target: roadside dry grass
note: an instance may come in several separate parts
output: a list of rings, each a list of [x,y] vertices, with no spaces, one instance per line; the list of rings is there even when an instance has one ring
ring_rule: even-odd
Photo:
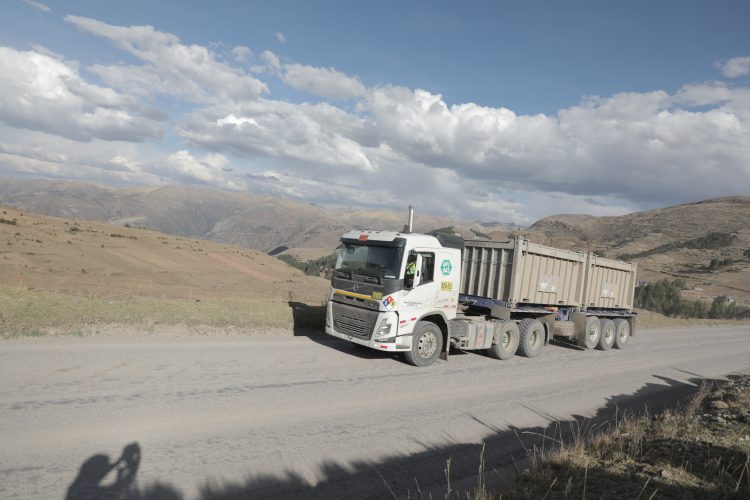
[[[700,327],[730,325],[741,325],[750,324],[750,321],[743,320],[705,319],[689,318],[691,319],[669,317],[661,314],[645,310],[638,310],[638,317],[637,321],[638,329],[664,328],[675,327]]]
[[[641,499],[666,498],[674,499],[701,498],[750,499],[750,375],[732,376],[726,383],[705,385],[682,408],[653,415],[620,418],[609,432],[596,429],[582,429],[568,442],[560,443],[550,451],[534,453],[531,468],[519,476],[512,488],[502,494],[490,492],[480,483],[473,500],[524,499],[579,499],[620,498]]]
[[[198,300],[144,297],[136,296],[118,299],[80,296],[54,292],[24,290],[14,287],[0,286],[0,338],[11,338],[25,336],[38,336],[50,333],[63,334],[85,334],[105,325],[126,325],[146,331],[152,331],[166,325],[182,326],[191,331],[199,331],[203,328],[225,328],[234,330],[291,329],[297,327],[322,328],[322,308],[313,306],[291,307],[289,301],[279,302],[261,302],[252,299],[234,298],[218,298]]]

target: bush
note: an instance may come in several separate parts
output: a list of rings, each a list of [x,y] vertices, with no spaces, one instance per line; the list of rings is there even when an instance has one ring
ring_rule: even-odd
[[[669,316],[688,318],[735,319],[743,319],[750,318],[750,308],[740,306],[733,302],[729,302],[728,298],[723,296],[715,298],[709,308],[703,301],[698,300],[694,301],[686,300],[680,297],[680,292],[685,286],[685,280],[681,279],[670,280],[664,279],[655,283],[636,288],[635,299],[635,307],[642,308]]]
[[[319,276],[322,274],[328,279],[330,277],[335,265],[337,258],[337,254],[331,254],[331,255],[308,261],[299,261],[294,256],[287,254],[277,255],[278,259],[302,271],[307,275],[314,276]]]
[[[726,258],[724,259],[712,259],[706,269],[709,270],[713,270],[728,266],[734,263],[734,260],[730,258]]]
[[[724,232],[712,232],[701,237],[681,242],[677,242],[664,244],[645,251],[632,254],[623,254],[617,257],[623,260],[631,260],[635,258],[646,257],[652,255],[682,248],[697,249],[718,249],[730,246],[736,239],[736,235]]]

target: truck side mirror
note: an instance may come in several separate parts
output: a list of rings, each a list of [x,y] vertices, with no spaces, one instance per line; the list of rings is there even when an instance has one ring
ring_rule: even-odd
[[[420,266],[420,257],[416,252],[411,252],[407,259],[404,274],[404,287],[406,290],[410,290],[418,286],[418,278]]]
[[[417,254],[415,268],[416,266],[414,277],[412,281],[412,289],[418,287],[421,281],[422,256],[419,254]]]

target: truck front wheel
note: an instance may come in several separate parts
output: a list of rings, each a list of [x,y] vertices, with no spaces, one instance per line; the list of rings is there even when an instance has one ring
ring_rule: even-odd
[[[514,321],[509,320],[500,323],[499,328],[500,328],[498,342],[493,344],[487,351],[488,355],[496,359],[504,360],[513,356],[518,348],[519,342],[519,329],[517,325]]]
[[[433,363],[441,354],[443,343],[443,338],[442,333],[439,327],[433,323],[425,321],[420,321],[415,325],[411,350],[405,353],[405,357],[408,363],[420,367],[427,366]]]
[[[538,320],[531,318],[527,318],[522,321],[519,326],[520,334],[518,353],[523,356],[531,358],[537,356],[541,353],[544,342],[545,329],[543,324]]]

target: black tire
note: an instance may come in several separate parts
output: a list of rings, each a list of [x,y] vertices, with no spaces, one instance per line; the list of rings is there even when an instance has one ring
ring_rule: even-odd
[[[502,360],[507,359],[513,356],[518,348],[520,335],[518,326],[513,320],[507,320],[499,324],[499,339],[498,343],[494,344],[487,350],[487,354],[493,358]]]
[[[522,321],[519,326],[519,344],[517,353],[523,356],[531,358],[539,355],[543,348],[545,332],[544,326],[541,321],[533,318],[527,318]]]
[[[443,341],[443,337],[442,332],[438,326],[433,323],[425,321],[419,321],[415,326],[413,337],[411,350],[404,353],[408,363],[418,367],[430,366],[440,355],[442,351]]]
[[[595,316],[588,316],[586,320],[585,328],[583,332],[577,332],[576,336],[577,344],[586,349],[592,349],[597,346],[601,333],[601,326],[599,318]]]
[[[630,335],[630,325],[627,319],[622,318],[618,318],[614,320],[615,334],[614,347],[618,349],[623,349],[629,341]]]
[[[615,327],[614,322],[610,319],[603,318],[605,319],[600,319],[601,331],[599,340],[597,344],[597,348],[605,351],[610,349],[614,343],[615,337]]]

